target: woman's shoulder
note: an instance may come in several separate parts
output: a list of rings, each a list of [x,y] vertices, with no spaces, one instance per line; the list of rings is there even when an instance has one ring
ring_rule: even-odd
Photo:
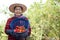
[[[28,17],[24,16],[21,16],[21,18],[28,20]]]
[[[14,17],[10,17],[10,18],[7,19],[10,20],[14,19]]]

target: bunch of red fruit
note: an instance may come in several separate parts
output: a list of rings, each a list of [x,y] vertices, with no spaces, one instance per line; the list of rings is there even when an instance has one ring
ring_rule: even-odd
[[[20,33],[25,32],[25,27],[23,26],[16,26],[16,29],[15,27],[14,32]]]

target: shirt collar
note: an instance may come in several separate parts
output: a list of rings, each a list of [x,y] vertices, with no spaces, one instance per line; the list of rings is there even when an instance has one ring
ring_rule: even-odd
[[[15,15],[17,14],[14,14],[14,17],[17,17],[18,17],[18,18],[22,16],[24,14],[22,14],[18,16]]]

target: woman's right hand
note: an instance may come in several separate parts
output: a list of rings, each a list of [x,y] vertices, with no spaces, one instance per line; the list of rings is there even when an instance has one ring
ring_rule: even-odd
[[[14,30],[8,29],[10,30],[6,30],[6,32],[9,36],[10,35],[14,37],[18,37],[19,35],[15,32],[14,31],[16,30]]]
[[[9,29],[5,31],[7,32],[6,33],[10,35],[12,35],[14,31],[10,29]]]

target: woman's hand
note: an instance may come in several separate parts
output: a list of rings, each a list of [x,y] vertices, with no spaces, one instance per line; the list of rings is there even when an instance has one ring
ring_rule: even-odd
[[[7,32],[6,33],[10,35],[12,35],[14,31],[10,29],[5,31]]]
[[[8,29],[10,30],[6,30],[6,32],[9,36],[10,35],[14,37],[18,37],[19,35],[15,32],[13,31],[15,30]]]

